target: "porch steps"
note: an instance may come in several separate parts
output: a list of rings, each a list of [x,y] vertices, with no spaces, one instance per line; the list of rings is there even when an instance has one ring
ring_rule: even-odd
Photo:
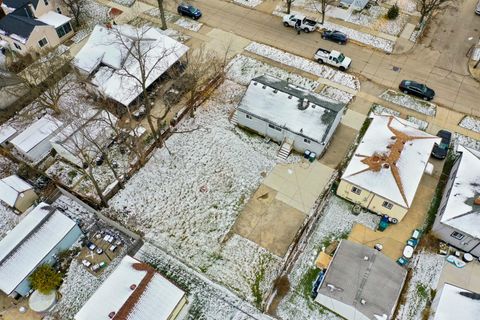
[[[230,120],[230,121],[233,125],[237,125],[238,123],[238,121],[237,112],[235,111],[232,116]]]
[[[282,160],[286,160],[290,153],[292,149],[293,145],[293,143],[289,141],[285,140],[284,140],[279,151],[277,155],[277,158]]]

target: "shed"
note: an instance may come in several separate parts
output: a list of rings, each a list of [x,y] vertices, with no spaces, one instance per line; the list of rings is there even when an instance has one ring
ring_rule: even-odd
[[[38,197],[35,192],[32,186],[17,176],[13,175],[8,177],[7,177],[0,180],[0,201],[4,202],[9,206],[21,212],[24,212],[33,205],[34,201],[38,199]]]

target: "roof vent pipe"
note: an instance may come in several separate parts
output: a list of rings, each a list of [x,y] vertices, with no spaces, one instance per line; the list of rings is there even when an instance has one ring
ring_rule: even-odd
[[[364,256],[364,261],[368,261],[369,259],[369,257],[368,256]]]
[[[363,306],[364,305],[366,304],[366,300],[362,299],[361,298],[360,302]]]

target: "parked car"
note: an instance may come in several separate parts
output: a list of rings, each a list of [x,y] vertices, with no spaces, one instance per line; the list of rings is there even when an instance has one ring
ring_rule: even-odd
[[[347,43],[348,39],[347,35],[339,31],[335,30],[325,30],[324,32],[323,30],[321,37],[325,40],[329,40],[343,45]]]
[[[438,131],[437,136],[441,138],[441,140],[440,144],[435,143],[431,154],[432,157],[442,160],[446,158],[450,144],[452,136],[451,132],[445,130],[442,130]]]
[[[195,20],[198,20],[202,15],[201,11],[197,8],[191,5],[182,3],[177,7],[177,11],[179,15],[183,16],[187,16]]]
[[[318,27],[318,25],[316,21],[309,19],[303,15],[295,14],[288,14],[283,17],[283,23],[285,27],[295,27],[297,23],[299,23],[298,27],[303,31],[307,33],[315,31]],[[299,21],[301,22],[296,22]]]
[[[402,80],[399,86],[399,89],[404,93],[414,95],[428,101],[433,99],[435,95],[435,91],[428,87],[424,84],[419,83],[412,80]]]
[[[90,242],[88,242],[87,245],[88,249],[92,251],[95,250],[96,246],[94,243]]]
[[[340,52],[335,50],[329,51],[325,49],[319,48],[316,52],[314,56],[315,60],[320,63],[324,63],[337,67],[342,71],[343,71],[347,70],[350,66],[352,61],[349,57],[347,57]]]
[[[116,245],[113,245],[109,247],[109,249],[111,252],[115,252],[115,251],[117,247]]]
[[[91,262],[85,259],[83,259],[82,262],[83,265],[88,268],[89,267],[91,266]]]

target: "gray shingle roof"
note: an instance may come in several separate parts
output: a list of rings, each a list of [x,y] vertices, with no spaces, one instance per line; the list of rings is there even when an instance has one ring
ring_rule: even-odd
[[[38,4],[38,0],[3,0],[3,3],[10,8],[14,8],[17,9],[26,5],[30,3],[36,8]]]
[[[15,34],[24,38],[28,39],[33,30],[37,26],[42,26],[47,25],[40,21],[20,15],[14,14],[14,12],[0,19],[0,28],[7,33],[7,36],[11,34]]]

